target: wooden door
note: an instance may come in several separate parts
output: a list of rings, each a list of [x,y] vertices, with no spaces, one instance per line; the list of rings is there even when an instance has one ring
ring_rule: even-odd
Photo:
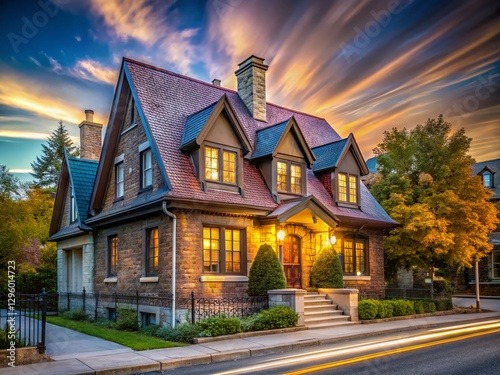
[[[300,240],[297,236],[289,235],[285,237],[283,245],[283,263],[286,280],[287,284],[287,288],[301,288],[301,251]]]

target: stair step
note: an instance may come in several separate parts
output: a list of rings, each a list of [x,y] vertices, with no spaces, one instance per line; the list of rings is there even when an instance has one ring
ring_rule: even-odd
[[[328,328],[332,328],[340,326],[344,326],[356,324],[355,322],[349,321],[335,321],[337,322],[319,323],[307,324],[308,329],[317,329]]]
[[[332,305],[333,303],[333,301],[324,299],[320,299],[316,300],[305,300],[304,303],[305,306],[320,305],[327,304]]]
[[[325,311],[337,311],[337,305],[319,305],[317,306],[304,306],[304,311],[305,313]]]
[[[308,317],[304,316],[304,321],[305,325],[309,326],[310,324],[319,323],[335,322],[342,321],[348,321],[350,320],[350,316],[344,315],[338,315],[336,316],[328,316]]]
[[[305,318],[312,317],[327,316],[325,317],[334,316],[339,316],[344,315],[344,312],[341,310],[331,310],[329,311],[310,311],[304,312],[304,316]]]
[[[326,295],[324,294],[307,294],[304,296],[304,300],[306,301],[315,300],[319,299],[324,300],[326,299]]]

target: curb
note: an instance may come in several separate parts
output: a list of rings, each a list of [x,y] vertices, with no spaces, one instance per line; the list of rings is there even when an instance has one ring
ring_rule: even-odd
[[[233,339],[253,337],[275,334],[287,333],[301,331],[309,329],[307,326],[300,326],[298,327],[285,328],[270,330],[254,331],[237,333],[237,334],[212,337],[202,337],[194,338],[193,341],[194,344],[203,344],[212,342],[223,341],[229,339]]]

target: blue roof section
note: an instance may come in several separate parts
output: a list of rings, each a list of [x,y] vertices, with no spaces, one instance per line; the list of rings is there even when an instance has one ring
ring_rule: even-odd
[[[181,148],[187,145],[196,139],[199,134],[203,128],[218,102],[216,102],[210,106],[192,115],[187,118],[184,130],[181,141]]]
[[[312,150],[317,159],[313,165],[313,171],[318,171],[322,170],[336,167],[339,161],[339,159],[349,138],[346,138],[341,140],[331,143],[314,148]]]
[[[68,158],[68,168],[71,182],[73,187],[78,210],[78,218],[81,224],[88,217],[89,205],[95,178],[96,176],[98,165],[98,161],[75,158]]]
[[[370,173],[375,174],[377,171],[378,163],[377,165],[378,156],[376,156],[366,160],[366,164],[368,168]]]
[[[286,121],[270,127],[262,129],[256,132],[256,142],[255,149],[253,153],[252,158],[254,159],[265,156],[271,155],[274,151],[286,128],[290,120],[286,120]]]

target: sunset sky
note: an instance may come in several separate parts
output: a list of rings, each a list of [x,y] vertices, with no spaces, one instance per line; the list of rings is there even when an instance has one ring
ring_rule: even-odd
[[[128,57],[209,82],[214,78],[220,78],[224,87],[236,89],[235,71],[238,63],[252,54],[265,58],[270,67],[267,73],[267,101],[325,118],[343,138],[353,131],[366,159],[373,156],[372,150],[382,139],[384,129],[411,127],[442,114],[457,129],[464,126],[467,135],[473,139],[471,153],[478,161],[500,158],[500,8],[497,1],[476,0],[472,1],[363,1],[221,0],[205,1],[65,0],[3,1],[0,19],[0,162],[24,181],[29,180],[30,163],[41,153],[41,146],[62,119],[76,144],[79,136],[78,124],[84,119],[84,109],[94,109],[97,121],[107,123],[113,94],[122,57]]]

